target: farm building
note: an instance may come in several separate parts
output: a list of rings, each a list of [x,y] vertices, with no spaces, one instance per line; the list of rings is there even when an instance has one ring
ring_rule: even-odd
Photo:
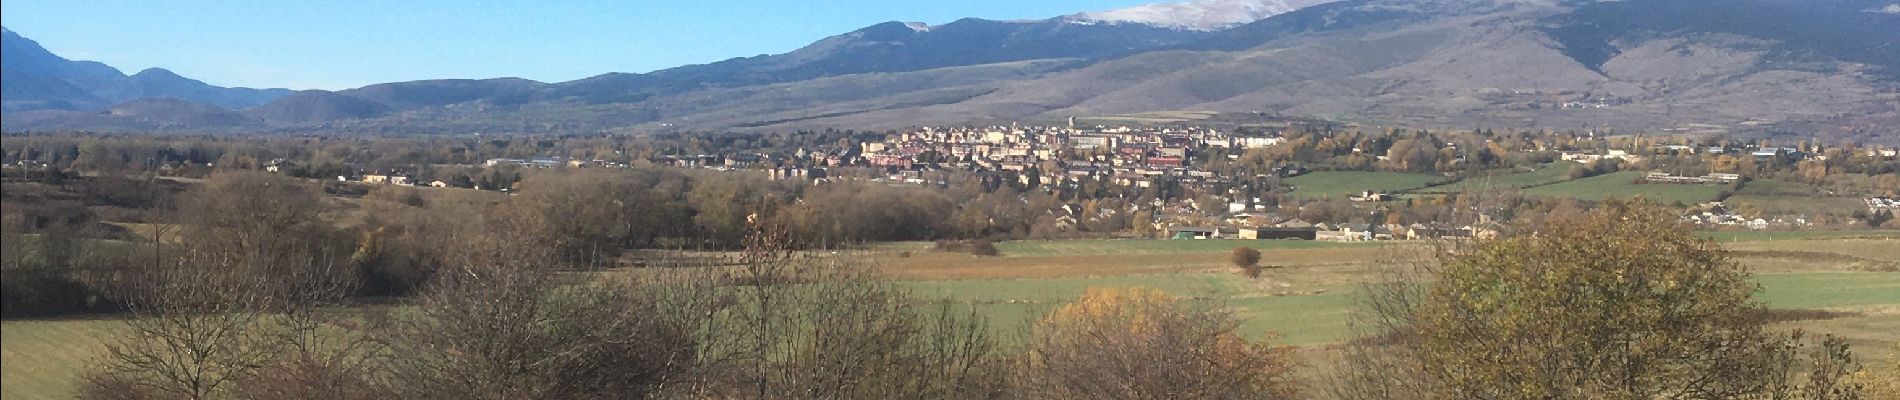
[[[1305,240],[1317,240],[1317,229],[1313,228],[1243,228],[1239,230],[1238,235],[1239,239],[1264,240],[1290,239]]]
[[[1178,227],[1170,230],[1170,238],[1175,239],[1211,239],[1217,237],[1218,231],[1212,228],[1186,227]]]

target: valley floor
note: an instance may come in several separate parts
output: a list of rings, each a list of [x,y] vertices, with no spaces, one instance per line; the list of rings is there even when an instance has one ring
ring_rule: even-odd
[[[1300,347],[1309,364],[1318,365],[1334,356],[1330,348],[1355,336],[1351,322],[1359,310],[1356,292],[1385,271],[1426,255],[1426,246],[1409,242],[1339,243],[1298,241],[1160,240],[1009,241],[998,245],[1002,257],[932,252],[928,243],[895,243],[875,247],[863,253],[889,276],[921,297],[941,297],[966,303],[985,316],[1005,343],[1019,339],[1028,323],[1092,287],[1149,287],[1232,311],[1244,319],[1244,333]],[[1777,328],[1843,335],[1865,357],[1883,355],[1900,341],[1900,231],[1792,233],[1707,233],[1735,252],[1738,261],[1755,272],[1763,289],[1756,297],[1775,309],[1835,311],[1831,317],[1777,323]],[[120,325],[108,319],[0,321],[0,398],[70,398],[75,379],[104,351],[103,342]],[[1260,279],[1248,279],[1234,272],[1227,262],[1228,251],[1243,244],[1261,250],[1267,270]]]

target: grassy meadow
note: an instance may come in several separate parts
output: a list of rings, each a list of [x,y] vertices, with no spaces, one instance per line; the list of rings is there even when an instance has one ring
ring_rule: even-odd
[[[1771,180],[1756,180],[1747,182],[1732,196],[1724,201],[1725,205],[1740,212],[1773,215],[1808,215],[1843,214],[1865,207],[1859,198],[1831,196],[1815,186],[1801,183]]]
[[[74,319],[75,320],[8,321],[0,322],[0,398],[13,399],[39,399],[72,398],[75,381],[92,362],[105,354],[105,342],[120,325],[117,321]]]
[[[1000,242],[1001,257],[977,257],[965,254],[932,252],[928,243],[893,243],[872,248],[864,254],[899,285],[921,297],[950,299],[964,303],[988,319],[1003,342],[1018,341],[1029,323],[1093,287],[1149,287],[1207,306],[1229,309],[1243,319],[1241,329],[1248,335],[1300,347],[1303,360],[1322,360],[1332,357],[1331,346],[1353,337],[1350,320],[1359,312],[1357,290],[1384,270],[1424,256],[1424,246],[1399,242],[1373,243],[1335,243],[1294,241],[1166,240],[1080,240]],[[1754,271],[1763,289],[1756,297],[1776,309],[1821,309],[1843,313],[1833,318],[1779,323],[1778,328],[1832,333],[1848,338],[1856,349],[1874,354],[1900,341],[1900,231],[1850,231],[1842,232],[1730,232],[1702,233],[1733,250],[1737,261]],[[118,325],[108,319],[0,321],[0,366],[4,372],[0,393],[6,398],[70,398],[78,374],[104,352],[103,342]],[[1243,244],[1260,249],[1267,269],[1260,280],[1248,279],[1235,273],[1227,261],[1229,250]]]
[[[1319,171],[1285,179],[1285,183],[1294,187],[1293,195],[1302,198],[1338,198],[1356,195],[1366,191],[1389,193],[1403,192],[1426,187],[1445,180],[1445,177],[1432,174],[1423,174],[1388,172],[1344,171]]]
[[[1361,284],[1374,279],[1387,268],[1422,256],[1422,246],[1389,243],[1334,247],[1310,241],[1312,247],[1287,246],[1278,241],[1213,241],[1092,241],[1014,242],[1000,244],[1002,257],[977,257],[961,254],[914,252],[908,256],[881,259],[889,274],[919,295],[968,301],[1006,333],[1017,331],[1026,323],[1092,287],[1147,287],[1229,309],[1246,320],[1242,328],[1255,337],[1275,335],[1284,343],[1309,347],[1337,343],[1350,337],[1349,317],[1357,311],[1355,294]],[[1755,272],[1764,289],[1757,297],[1775,309],[1825,309],[1850,312],[1849,316],[1831,320],[1795,322],[1789,326],[1900,326],[1900,231],[1848,232],[1763,232],[1703,233],[1735,251],[1736,260]],[[1227,251],[1243,243],[1261,250],[1268,269],[1261,280],[1249,280],[1235,273],[1226,261]],[[1900,331],[1869,330],[1840,332],[1863,344],[1900,342]]]
[[[1571,167],[1579,165],[1573,162],[1559,161],[1536,167],[1534,170],[1513,172],[1471,177],[1453,183],[1425,188],[1416,191],[1422,193],[1437,193],[1442,194],[1472,192],[1491,190],[1514,190],[1556,183],[1564,181]]]
[[[1678,202],[1691,205],[1716,199],[1718,195],[1726,186],[1722,185],[1672,184],[1639,184],[1635,182],[1644,176],[1647,172],[1635,171],[1625,171],[1530,188],[1524,191],[1528,194],[1555,197],[1568,197],[1583,200],[1602,200],[1606,198],[1627,198],[1640,197],[1663,204],[1673,204]]]

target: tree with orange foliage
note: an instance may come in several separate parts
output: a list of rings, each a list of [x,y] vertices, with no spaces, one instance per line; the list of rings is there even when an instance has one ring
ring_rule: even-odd
[[[1884,362],[1870,368],[1863,369],[1855,373],[1849,380],[1858,385],[1864,390],[1863,397],[1869,399],[1891,399],[1900,398],[1900,343],[1896,343],[1889,349],[1893,352],[1885,356]]]
[[[1264,341],[1247,341],[1238,331],[1238,323],[1230,314],[1216,309],[1188,304],[1153,289],[1090,289],[1084,296],[1050,314],[1036,325],[1029,343],[1022,393],[1034,398],[1065,399],[1285,399],[1298,395],[1291,374],[1290,348],[1269,345]]]

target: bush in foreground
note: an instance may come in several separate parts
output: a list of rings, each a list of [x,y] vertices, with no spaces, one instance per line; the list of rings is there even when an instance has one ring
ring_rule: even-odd
[[[1026,350],[1025,377],[1020,393],[1028,398],[1077,399],[1286,399],[1298,394],[1292,381],[1290,349],[1245,339],[1239,334],[1237,320],[1223,311],[1186,304],[1153,289],[1090,289],[1084,296],[1050,314],[1036,326]]]
[[[1855,370],[1842,340],[1830,339],[1806,360],[1796,354],[1803,345],[1799,334],[1787,336],[1764,331],[1764,306],[1750,297],[1758,288],[1748,273],[1715,243],[1696,237],[1669,212],[1651,206],[1611,203],[1586,214],[1550,223],[1539,233],[1476,243],[1454,251],[1437,267],[1427,268],[1429,284],[1403,283],[1375,286],[1369,299],[1384,330],[1348,352],[1340,398],[1384,398],[1396,393],[1428,393],[1437,398],[1844,398],[1857,391],[1840,379]],[[1807,371],[1805,379],[1794,378],[1794,371]]]

